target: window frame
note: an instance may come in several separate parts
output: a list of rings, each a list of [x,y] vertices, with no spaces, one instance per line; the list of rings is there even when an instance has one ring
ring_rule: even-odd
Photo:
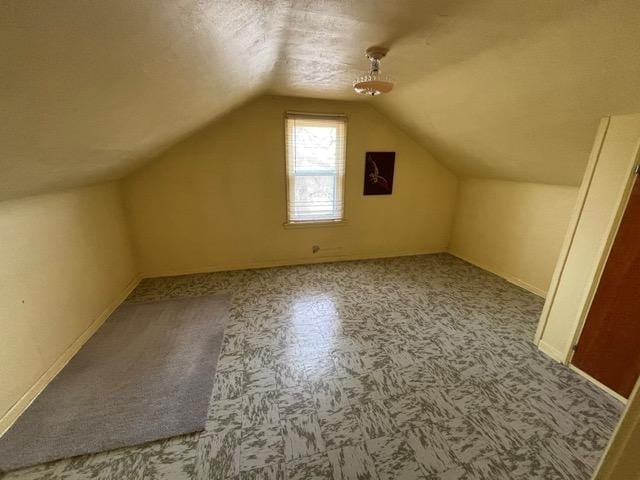
[[[348,120],[346,114],[336,113],[314,113],[291,111],[286,111],[283,119],[284,135],[284,141],[285,181],[285,205],[284,220],[283,227],[288,228],[322,227],[339,226],[346,224],[346,189],[347,135]],[[287,121],[292,118],[298,118],[312,120],[329,120],[334,119],[343,123],[344,129],[344,136],[343,143],[344,153],[342,173],[342,214],[340,218],[334,219],[293,220],[289,219],[290,205],[289,178],[290,173],[289,168],[289,148],[287,138]],[[333,176],[338,184],[339,171],[334,174],[326,174],[326,176]],[[324,172],[316,172],[315,175],[324,175]],[[311,171],[307,174],[312,175]]]

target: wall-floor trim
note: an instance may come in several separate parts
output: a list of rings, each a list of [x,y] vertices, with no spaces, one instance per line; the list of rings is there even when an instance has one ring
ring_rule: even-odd
[[[142,278],[140,274],[136,274],[133,278],[121,292],[102,312],[89,326],[80,336],[76,338],[73,342],[29,389],[0,419],[0,436],[4,435],[20,416],[33,402],[38,396],[100,327],[113,312],[128,296],[138,284]]]
[[[492,267],[467,256],[449,249],[448,253],[476,266],[482,269],[490,272],[503,278],[509,282],[526,290],[540,297],[545,298],[547,293],[547,292],[519,278],[513,276],[498,269]]]
[[[569,368],[574,371],[594,385],[604,391],[611,396],[625,405],[626,405],[628,400],[624,397],[610,388],[583,371],[579,368],[570,363]]]
[[[254,262],[211,265],[205,265],[201,267],[182,269],[167,269],[145,272],[142,273],[142,278],[153,278],[186,275],[194,274],[241,270],[269,268],[313,264],[338,262],[345,261],[368,260],[409,256],[425,255],[441,253],[450,253],[443,249],[436,250],[408,251],[360,254],[329,255],[312,258],[304,258],[292,260],[278,260],[263,262]]]

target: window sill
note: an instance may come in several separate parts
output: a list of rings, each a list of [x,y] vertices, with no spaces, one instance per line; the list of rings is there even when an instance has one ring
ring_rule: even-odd
[[[286,229],[301,229],[308,228],[339,227],[344,226],[347,224],[346,220],[340,220],[336,221],[319,221],[297,222],[285,222],[282,226]]]

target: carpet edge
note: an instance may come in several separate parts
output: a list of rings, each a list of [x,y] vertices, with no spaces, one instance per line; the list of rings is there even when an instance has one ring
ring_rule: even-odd
[[[4,435],[35,400],[44,390],[47,386],[62,370],[83,346],[112,314],[126,299],[137,286],[142,279],[141,273],[137,273],[119,294],[81,334],[71,344],[19,399],[9,409],[0,419],[0,438]]]

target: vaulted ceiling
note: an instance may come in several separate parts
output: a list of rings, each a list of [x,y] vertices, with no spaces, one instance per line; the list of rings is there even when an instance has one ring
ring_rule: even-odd
[[[5,0],[0,5],[0,199],[123,177],[163,149],[254,96],[265,93],[359,100],[349,87],[353,77],[368,66],[362,52],[370,45],[383,44],[392,48],[382,66],[396,77],[398,87],[386,97],[368,99],[458,174],[560,184],[578,184],[600,116],[640,111],[640,8],[636,0],[108,0],[87,2],[79,0]]]

